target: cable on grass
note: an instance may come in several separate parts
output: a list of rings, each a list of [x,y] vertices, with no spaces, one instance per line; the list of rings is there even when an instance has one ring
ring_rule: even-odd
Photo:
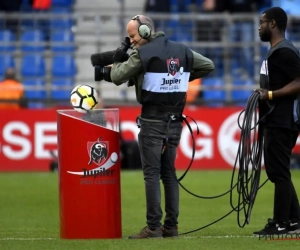
[[[253,92],[248,99],[246,107],[239,115],[238,120],[238,125],[241,130],[241,134],[236,159],[233,168],[229,190],[219,195],[211,196],[203,196],[197,195],[187,189],[178,181],[179,185],[188,193],[198,198],[209,199],[219,198],[229,193],[230,195],[230,205],[232,210],[218,219],[208,224],[197,229],[182,233],[179,235],[183,235],[199,231],[216,223],[227,217],[233,212],[237,212],[237,222],[239,227],[243,227],[250,222],[251,211],[252,211],[258,190],[268,181],[268,179],[260,186],[259,186],[261,171],[261,166],[263,146],[263,140],[262,129],[259,125],[260,120],[257,112],[260,94],[257,92]],[[237,204],[234,206],[234,197],[237,192]],[[240,119],[242,118],[242,114],[244,114],[242,123],[240,125]]]

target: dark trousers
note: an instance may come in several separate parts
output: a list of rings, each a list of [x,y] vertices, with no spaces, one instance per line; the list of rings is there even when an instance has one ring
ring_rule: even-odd
[[[162,155],[163,143],[166,137],[167,127],[167,122],[151,122],[141,121],[141,126],[138,138],[140,152],[144,177],[146,198],[146,206],[147,210],[146,214],[147,224],[150,228],[156,228],[161,227],[161,222],[163,214],[161,207],[161,201],[160,178],[163,184],[165,197],[165,209],[166,215],[164,221],[164,226],[167,228],[175,227],[178,223],[177,219],[179,212],[179,188],[176,176],[174,164],[182,130],[182,123],[179,121],[171,122],[169,125],[167,148]]]
[[[271,182],[275,184],[273,219],[279,222],[287,222],[291,219],[300,218],[300,210],[299,203],[295,189],[291,179],[290,165],[290,161],[293,147],[295,146],[298,135],[298,132],[281,128],[269,128],[264,128],[264,158],[267,176]]]

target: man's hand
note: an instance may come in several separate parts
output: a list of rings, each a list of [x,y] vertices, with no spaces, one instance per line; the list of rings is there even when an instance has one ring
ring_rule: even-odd
[[[128,60],[129,56],[126,52],[130,47],[131,46],[130,39],[129,37],[125,37],[125,38],[122,42],[120,47],[118,48],[113,56],[113,62],[124,62]]]
[[[255,89],[254,91],[259,93],[260,95],[260,100],[269,100],[268,92],[269,91],[265,89],[261,89],[259,88],[260,89]]]

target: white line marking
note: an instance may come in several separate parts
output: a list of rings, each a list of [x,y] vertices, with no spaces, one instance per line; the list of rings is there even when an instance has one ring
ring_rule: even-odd
[[[198,239],[196,238],[205,239],[216,239],[235,238],[258,238],[258,236],[246,235],[225,235],[221,236],[179,236],[179,238],[190,239]],[[54,240],[60,240],[60,238],[15,238],[12,237],[8,238],[0,238],[0,241],[40,241],[45,240],[43,241]],[[124,237],[125,240],[128,237]],[[75,238],[74,240],[76,240]]]
[[[180,238],[193,239],[193,238],[210,239],[215,239],[232,238],[256,238],[259,236],[249,235],[224,235],[222,236],[180,236]]]
[[[45,240],[57,240],[57,238],[0,238],[0,241],[11,241],[9,240],[16,241],[30,241]]]

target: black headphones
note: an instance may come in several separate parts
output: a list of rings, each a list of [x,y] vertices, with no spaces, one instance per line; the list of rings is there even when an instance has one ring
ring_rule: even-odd
[[[137,15],[131,18],[133,19],[130,20],[137,20],[137,21],[139,24],[138,30],[139,34],[143,39],[147,39],[150,38],[151,34],[151,26],[145,23],[143,23],[141,22],[139,17],[141,16]]]

